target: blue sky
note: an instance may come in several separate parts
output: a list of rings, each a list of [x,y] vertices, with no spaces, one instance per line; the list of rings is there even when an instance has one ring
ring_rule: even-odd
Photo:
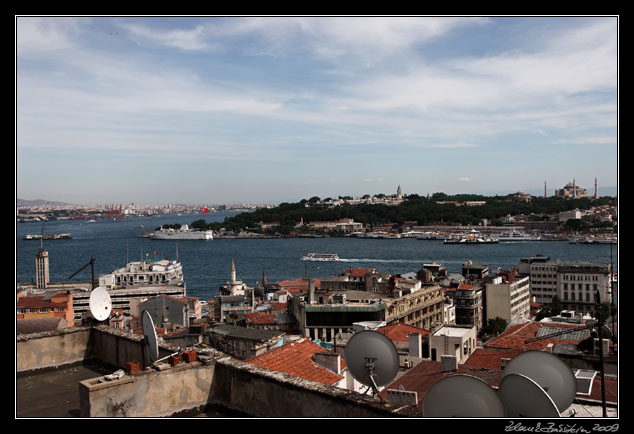
[[[393,194],[399,184],[405,194],[460,193],[495,194],[548,189],[549,194],[573,180],[593,193],[595,176],[600,188],[617,185],[618,149],[618,18],[612,17],[50,17],[18,16],[16,20],[16,197],[23,199],[45,199],[87,204],[98,203],[272,203],[338,195]]]

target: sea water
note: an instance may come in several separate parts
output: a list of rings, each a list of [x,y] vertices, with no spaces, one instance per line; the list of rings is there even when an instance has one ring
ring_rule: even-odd
[[[521,259],[541,254],[560,261],[585,261],[612,264],[617,271],[617,245],[570,244],[566,241],[530,241],[475,245],[444,244],[442,240],[418,240],[414,238],[388,239],[364,239],[344,237],[313,238],[222,239],[206,240],[153,240],[139,236],[166,223],[190,224],[201,218],[208,222],[221,221],[237,213],[218,212],[209,214],[164,215],[152,217],[127,217],[121,220],[98,219],[93,222],[86,220],[59,220],[16,224],[16,282],[35,282],[35,257],[41,245],[49,254],[50,282],[90,281],[92,268],[88,266],[71,279],[68,278],[94,258],[95,278],[124,266],[128,262],[141,260],[179,259],[182,265],[188,295],[210,301],[218,292],[219,287],[229,281],[232,257],[236,265],[237,277],[251,287],[262,281],[263,272],[269,283],[302,277],[307,274],[318,279],[324,279],[341,273],[347,268],[374,267],[378,272],[400,274],[418,271],[423,264],[434,262],[446,266],[450,273],[460,273],[462,264],[470,260],[474,263],[488,265],[490,269],[517,267]],[[333,262],[305,262],[300,258],[310,252],[339,254],[340,260]],[[70,233],[73,239],[47,240],[23,240],[26,234],[38,235],[43,232],[47,235]]]

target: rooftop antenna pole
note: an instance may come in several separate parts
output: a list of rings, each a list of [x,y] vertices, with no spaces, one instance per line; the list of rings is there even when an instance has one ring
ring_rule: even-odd
[[[606,401],[605,390],[604,367],[603,348],[602,329],[603,325],[601,317],[601,307],[600,302],[601,298],[599,290],[596,292],[597,310],[597,324],[599,343],[600,368],[601,388],[601,395],[602,403],[603,417],[607,417]]]

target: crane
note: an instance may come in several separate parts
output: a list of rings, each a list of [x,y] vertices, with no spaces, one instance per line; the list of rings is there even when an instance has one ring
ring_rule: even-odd
[[[89,265],[91,266],[92,277],[91,280],[91,286],[93,290],[95,287],[94,272],[94,268],[95,258],[91,257],[89,262],[88,263],[84,265],[69,277],[68,279],[71,279]]]

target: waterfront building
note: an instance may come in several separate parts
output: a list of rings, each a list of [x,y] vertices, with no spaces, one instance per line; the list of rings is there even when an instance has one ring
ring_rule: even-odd
[[[503,319],[510,323],[515,320],[530,317],[530,278],[527,276],[518,276],[514,272],[501,273],[496,276],[491,283],[487,283],[485,292],[486,308],[486,320],[493,319],[498,317]]]
[[[45,289],[49,282],[49,261],[48,252],[40,247],[36,256],[36,287],[39,289]]]
[[[531,258],[522,258],[519,268],[520,273],[528,274],[530,278],[531,296],[535,302],[542,304],[551,304],[554,296],[558,296],[564,309],[571,310],[581,313],[592,313],[596,311],[595,293],[599,293],[602,302],[610,303],[612,299],[612,294],[610,282],[611,266],[607,264],[588,262],[565,262],[557,260],[551,260],[546,256],[538,255]]]
[[[151,261],[149,260],[126,263],[126,266],[116,270],[109,274],[99,275],[99,286],[105,287],[109,290],[113,290],[127,288],[138,288],[158,285],[185,286],[184,281],[182,266],[179,261],[166,260]]]

